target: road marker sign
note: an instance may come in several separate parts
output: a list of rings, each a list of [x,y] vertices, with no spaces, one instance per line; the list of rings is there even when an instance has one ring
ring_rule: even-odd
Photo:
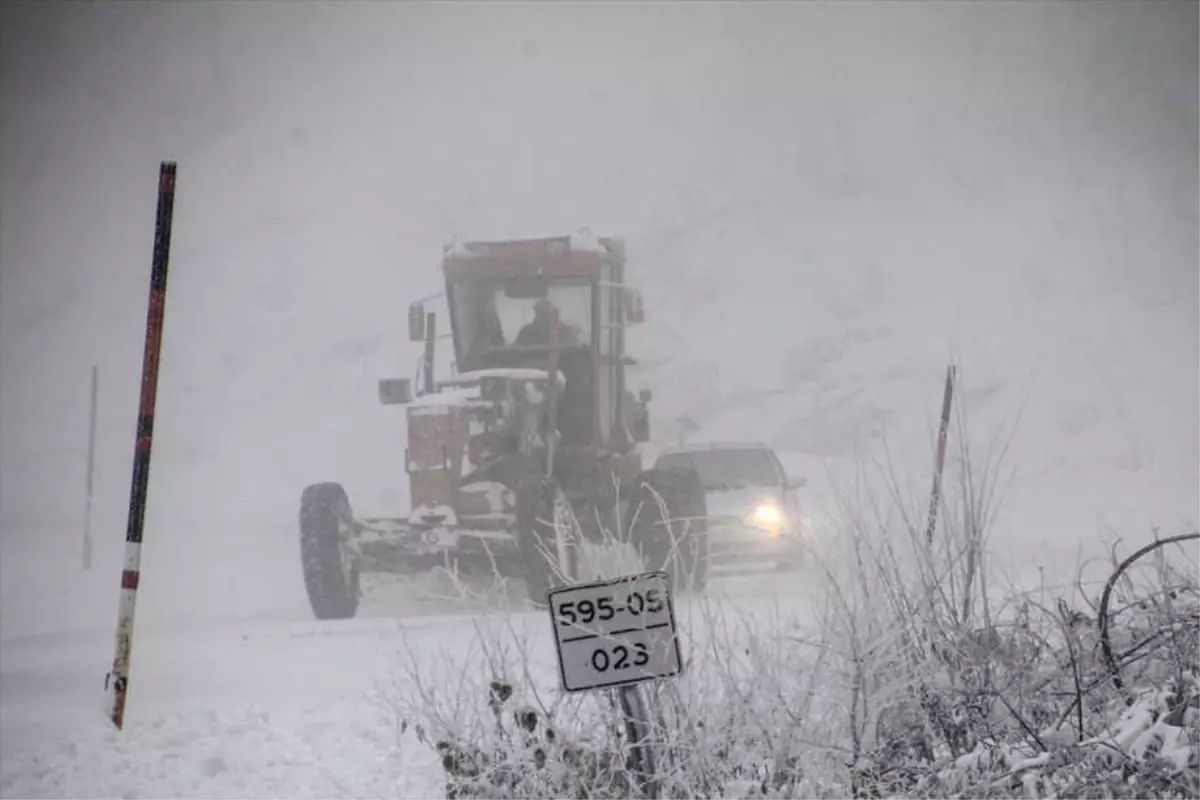
[[[628,577],[560,588],[549,593],[548,600],[558,659],[561,684],[565,692],[576,692],[630,685],[680,675],[683,669],[668,575],[657,571]]]

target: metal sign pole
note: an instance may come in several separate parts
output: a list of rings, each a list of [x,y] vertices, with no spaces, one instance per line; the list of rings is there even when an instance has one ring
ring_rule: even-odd
[[[618,691],[619,701],[625,722],[626,734],[630,747],[630,753],[633,771],[643,795],[648,800],[657,800],[658,792],[655,763],[652,749],[649,743],[649,716],[644,698],[638,684],[619,687]]]

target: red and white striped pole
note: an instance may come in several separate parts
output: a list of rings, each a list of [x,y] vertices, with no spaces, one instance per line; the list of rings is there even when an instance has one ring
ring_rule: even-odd
[[[123,570],[113,666],[106,680],[106,690],[111,691],[111,719],[119,730],[123,727],[130,668],[137,587],[139,582],[143,528],[149,476],[159,358],[161,346],[175,188],[176,162],[161,162],[160,169],[153,255],[139,406]]]

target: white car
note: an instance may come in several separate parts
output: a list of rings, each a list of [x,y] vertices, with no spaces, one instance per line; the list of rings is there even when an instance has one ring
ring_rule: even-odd
[[[719,575],[789,569],[799,565],[805,535],[797,490],[807,483],[803,477],[789,478],[773,449],[762,442],[690,442],[663,449],[656,462],[656,467],[687,466],[697,471],[705,491],[708,511],[709,575]]]

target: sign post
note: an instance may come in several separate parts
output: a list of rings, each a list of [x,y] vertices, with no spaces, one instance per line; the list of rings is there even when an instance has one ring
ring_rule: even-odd
[[[653,757],[648,741],[649,715],[637,685],[643,682],[678,676],[684,670],[668,576],[665,572],[656,571],[628,577],[554,589],[548,597],[562,688],[569,693],[616,688],[626,723],[626,731],[643,793],[650,799],[658,796]]]
[[[644,699],[637,685],[622,685],[618,690],[620,704],[625,721],[626,735],[630,745],[634,772],[637,777],[644,796],[650,800],[656,800],[658,793],[656,772],[652,748],[649,743],[649,716]]]
[[[926,532],[927,545],[932,545],[937,522],[937,514],[941,493],[941,484],[944,465],[947,437],[950,420],[952,399],[956,376],[956,368],[953,364],[948,366],[945,380],[943,402],[938,435],[933,479]]]

